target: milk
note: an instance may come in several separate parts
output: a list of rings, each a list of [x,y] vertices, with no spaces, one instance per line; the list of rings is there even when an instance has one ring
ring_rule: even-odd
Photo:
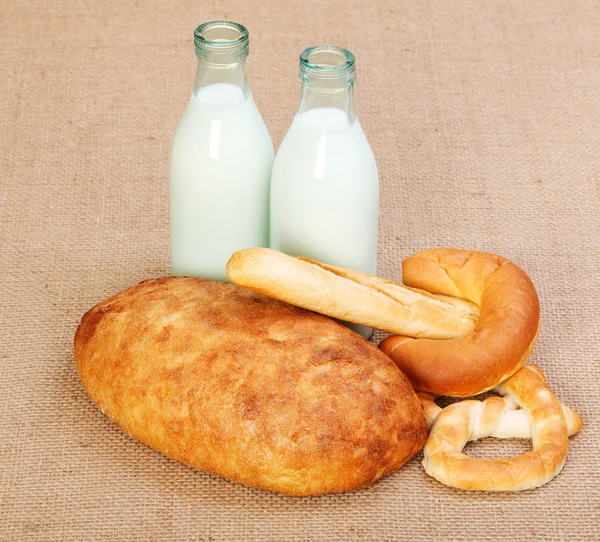
[[[272,172],[270,241],[271,247],[291,255],[307,257],[319,261],[376,275],[379,191],[378,186],[378,172],[373,154],[358,120],[351,121],[344,110],[331,107],[318,107],[297,114],[277,154]],[[372,330],[363,326],[349,325],[366,338],[371,335]]]
[[[199,276],[216,280],[227,280],[225,269],[226,263],[233,252],[250,247],[268,246],[269,184],[274,155],[271,139],[250,92],[230,83],[214,83],[197,89],[192,95],[174,136],[170,162],[170,191],[171,273],[175,275]]]
[[[270,246],[287,254],[307,257],[330,264],[372,274],[376,274],[378,211],[378,172],[370,146],[357,119],[351,122],[344,110],[328,107],[320,107],[299,113],[295,118],[277,154],[272,172]]]

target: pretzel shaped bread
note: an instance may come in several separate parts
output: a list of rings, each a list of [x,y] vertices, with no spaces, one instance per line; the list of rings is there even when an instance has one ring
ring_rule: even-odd
[[[484,401],[470,400],[454,403],[443,409],[435,404],[431,395],[422,393],[418,394],[424,408],[428,422],[432,424],[430,434],[424,448],[423,466],[428,474],[445,485],[461,489],[491,491],[518,491],[538,487],[548,482],[559,473],[566,459],[568,448],[568,437],[578,432],[583,425],[583,420],[576,412],[563,406],[548,386],[541,370],[536,365],[527,365],[494,389],[501,397],[492,397]],[[484,460],[467,457],[461,452],[467,442],[492,435],[501,438],[532,437],[533,451],[506,459]],[[529,431],[524,430],[524,425],[529,425]],[[513,410],[517,405],[522,410]],[[506,416],[509,411],[514,414]]]
[[[419,252],[403,261],[403,284],[435,294],[458,297],[472,302],[480,307],[480,316],[474,330],[460,337],[443,340],[432,338],[415,338],[399,335],[390,336],[382,341],[379,346],[407,376],[415,389],[445,396],[468,397],[490,390],[512,375],[524,365],[533,349],[539,329],[540,319],[539,301],[534,285],[525,272],[515,264],[505,258],[488,253],[450,249],[433,249]]]

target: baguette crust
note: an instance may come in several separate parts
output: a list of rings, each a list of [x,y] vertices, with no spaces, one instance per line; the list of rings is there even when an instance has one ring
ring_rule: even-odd
[[[374,276],[328,265],[303,258],[295,258],[272,249],[252,248],[234,253],[227,265],[227,274],[232,282],[283,301],[335,318],[394,333],[415,337],[424,336],[437,339],[447,339],[464,335],[473,330],[479,317],[479,307],[465,300],[433,295]]]
[[[489,253],[447,249],[433,249],[417,253],[403,261],[403,282],[409,286],[426,290],[433,293],[464,298],[480,306],[481,313],[475,329],[464,336],[442,341],[431,338],[412,338],[404,336],[392,336],[385,339],[379,345],[383,352],[390,356],[407,376],[415,389],[439,395],[468,397],[490,390],[519,370],[526,362],[533,348],[539,331],[540,319],[539,301],[534,285],[523,270],[507,259]]]
[[[147,280],[95,306],[83,316],[75,336],[75,358],[83,386],[105,414],[122,429],[144,443],[183,463],[249,486],[299,496],[348,491],[371,484],[381,476],[401,468],[425,444],[427,427],[421,406],[406,377],[386,355],[349,329],[323,316],[272,299],[232,284],[180,277]]]

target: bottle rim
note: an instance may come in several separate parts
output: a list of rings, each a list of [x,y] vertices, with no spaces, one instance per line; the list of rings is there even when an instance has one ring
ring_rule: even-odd
[[[330,44],[321,44],[306,48],[300,55],[300,65],[301,69],[314,71],[325,75],[329,73],[336,76],[341,72],[354,69],[355,59],[353,53],[342,47]]]
[[[197,55],[207,52],[216,53],[226,53],[247,52],[249,37],[249,33],[246,27],[241,24],[232,21],[224,20],[215,20],[202,23],[194,30],[194,42]]]

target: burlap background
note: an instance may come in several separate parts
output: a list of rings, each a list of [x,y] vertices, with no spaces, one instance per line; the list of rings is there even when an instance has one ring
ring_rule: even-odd
[[[598,540],[600,507],[598,446],[600,283],[600,2],[580,0],[476,1],[209,1],[2,1],[0,38],[2,171],[0,193],[0,540],[376,540]],[[72,337],[81,314],[96,302],[138,281],[168,272],[167,162],[170,140],[192,86],[195,65],[191,33],[198,22],[227,17],[247,24],[251,34],[250,76],[252,89],[276,144],[282,140],[298,102],[297,56],[306,45],[330,41],[348,46],[357,56],[357,111],[376,154],[381,174],[380,272],[398,279],[401,259],[415,250],[439,245],[491,250],[515,260],[527,270],[539,288],[544,324],[532,359],[543,367],[559,397],[583,415],[588,425],[571,442],[569,458],[562,474],[544,488],[519,494],[476,494],[451,490],[426,477],[417,458],[403,470],[360,492],[298,500],[253,490],[185,468],[124,435],[99,413],[80,385],[72,357]],[[469,447],[477,455],[523,451],[525,443],[484,443]]]

